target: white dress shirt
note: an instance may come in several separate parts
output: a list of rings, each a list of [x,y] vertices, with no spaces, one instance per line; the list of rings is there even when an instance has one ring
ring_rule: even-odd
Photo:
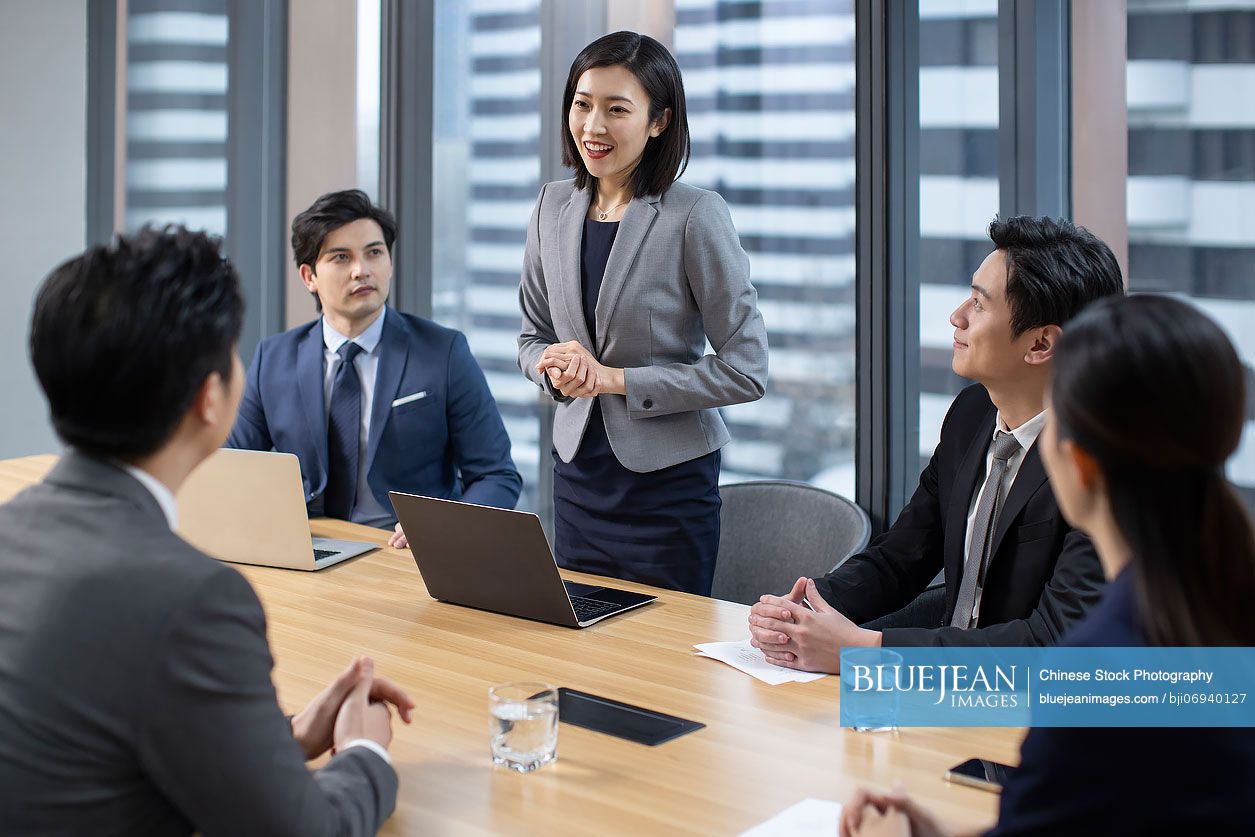
[[[392,764],[390,756],[386,748],[374,740],[363,738],[360,738],[351,740],[345,744],[343,748],[339,748],[340,753],[352,747],[364,747],[375,753],[390,765]]]
[[[997,432],[1010,432],[1017,440],[1019,447],[1007,460],[1007,467],[999,486],[998,508],[1001,509],[1028,451],[1035,442],[1044,427],[1047,411],[1043,411],[1016,428],[1008,429],[999,411],[996,418],[994,433],[990,438],[991,442]],[[985,484],[993,468],[992,443],[986,453],[984,475],[973,494],[966,522],[965,549],[965,572],[976,570],[971,566],[974,558],[979,562],[979,556],[972,556],[973,526],[979,501],[988,488]],[[980,611],[982,587],[978,586],[975,595],[972,618],[975,625]]]
[[[382,308],[378,317],[366,330],[351,340],[363,349],[354,360],[361,386],[361,421],[359,431],[358,466],[358,481],[352,521],[374,526],[390,524],[394,513],[380,504],[371,490],[367,481],[368,462],[366,456],[380,352],[380,344],[386,311]],[[337,350],[350,339],[336,331],[324,317],[322,323],[324,345],[324,422],[329,418],[332,385],[341,361]]]
[[[128,463],[118,462],[119,466],[143,485],[152,495],[159,505],[171,530],[175,530],[177,526],[178,509],[176,497],[163,483],[147,472]]]
[[[150,492],[161,508],[171,530],[177,529],[177,501],[174,494],[161,482],[147,472],[130,464],[120,462],[116,463],[133,477]],[[387,750],[377,742],[369,739],[361,738],[348,741],[341,750],[346,750],[352,747],[364,747],[380,756],[386,763],[391,764],[390,756]]]

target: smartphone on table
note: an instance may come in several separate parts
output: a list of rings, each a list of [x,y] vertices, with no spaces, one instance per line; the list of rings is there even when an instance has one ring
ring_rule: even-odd
[[[991,760],[971,758],[947,770],[945,777],[947,781],[991,791],[995,793],[999,792],[1015,768]]]

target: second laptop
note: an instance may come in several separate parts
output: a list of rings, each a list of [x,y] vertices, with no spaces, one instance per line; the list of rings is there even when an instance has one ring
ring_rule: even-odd
[[[429,594],[437,600],[564,626],[583,628],[607,617],[653,602],[656,597],[620,589],[562,581],[538,517],[534,514],[395,492],[389,496]]]

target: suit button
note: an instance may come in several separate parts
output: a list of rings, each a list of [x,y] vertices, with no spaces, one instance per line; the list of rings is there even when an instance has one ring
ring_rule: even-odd
[[[643,409],[650,409],[653,407],[653,403],[652,399],[645,399],[642,403]]]

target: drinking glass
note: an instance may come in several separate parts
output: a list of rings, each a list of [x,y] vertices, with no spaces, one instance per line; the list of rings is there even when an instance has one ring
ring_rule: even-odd
[[[894,688],[896,671],[903,663],[903,656],[895,651],[879,648],[844,648],[841,653],[842,699],[841,712],[841,724],[862,732],[894,731],[899,724],[900,696]],[[855,692],[856,670],[862,674],[864,683],[869,681],[882,688],[876,688]]]
[[[551,684],[519,682],[499,685],[489,689],[491,748],[493,763],[521,773],[531,772],[555,760],[558,729],[558,692]]]

